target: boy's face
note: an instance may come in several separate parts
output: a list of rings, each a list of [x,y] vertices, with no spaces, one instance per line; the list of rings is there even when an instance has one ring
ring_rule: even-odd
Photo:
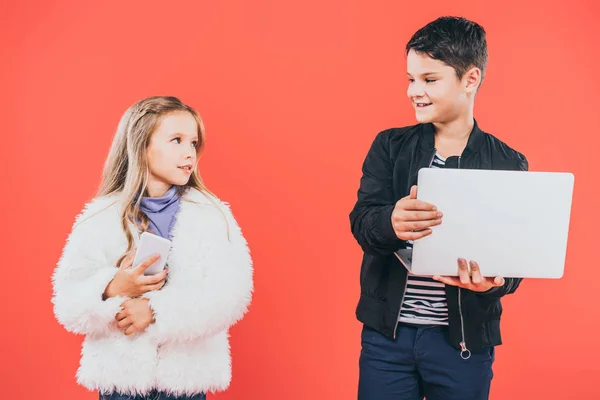
[[[407,73],[409,81],[407,94],[416,111],[416,118],[419,123],[444,123],[457,119],[468,109],[470,100],[465,91],[465,83],[458,79],[454,69],[441,61],[430,58],[428,55],[417,53],[411,49],[407,56]]]

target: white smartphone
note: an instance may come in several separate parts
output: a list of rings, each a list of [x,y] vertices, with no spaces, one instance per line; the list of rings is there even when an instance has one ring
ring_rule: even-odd
[[[133,262],[132,266],[135,268],[146,259],[152,255],[159,254],[159,259],[152,264],[149,268],[145,270],[144,275],[153,275],[162,271],[165,267],[172,243],[168,240],[148,232],[143,232],[141,235]]]

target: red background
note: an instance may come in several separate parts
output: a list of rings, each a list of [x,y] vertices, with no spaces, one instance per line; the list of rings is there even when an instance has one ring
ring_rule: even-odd
[[[505,299],[504,343],[498,350],[491,399],[589,399],[596,391],[599,372],[597,251],[599,218],[597,188],[600,79],[598,6],[591,1],[505,2],[430,1],[425,3],[393,1],[254,1],[138,2],[13,1],[1,4],[1,114],[2,252],[0,397],[8,399],[93,399],[98,397],[75,384],[81,338],[67,333],[53,320],[50,277],[75,216],[97,188],[100,172],[119,118],[129,104],[149,95],[173,94],[200,110],[207,128],[208,144],[199,167],[208,187],[230,203],[251,245],[255,262],[256,291],[250,314],[232,330],[233,386],[218,399],[356,399],[360,325],[354,318],[361,252],[349,231],[348,214],[355,200],[361,164],[376,133],[387,127],[414,124],[414,115],[406,96],[404,45],[416,29],[441,15],[461,15],[481,23],[488,32],[490,59],[487,76],[477,101],[476,116],[481,126],[528,156],[532,171],[572,171],[576,178],[566,275],[559,281],[526,281],[515,295]]]

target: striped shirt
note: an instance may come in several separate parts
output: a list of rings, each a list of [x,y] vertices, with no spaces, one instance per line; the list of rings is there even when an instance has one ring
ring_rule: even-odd
[[[448,309],[444,283],[435,281],[430,277],[418,276],[408,272],[407,283],[404,299],[401,308],[399,320],[402,323],[422,325],[448,325]],[[431,166],[433,168],[443,168],[445,164],[445,159],[436,154]],[[412,241],[408,241],[407,248],[412,248]]]

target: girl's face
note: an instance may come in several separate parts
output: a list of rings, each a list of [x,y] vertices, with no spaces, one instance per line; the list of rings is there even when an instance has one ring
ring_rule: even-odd
[[[149,170],[148,196],[153,197],[161,197],[173,185],[183,185],[187,184],[196,165],[198,138],[198,124],[190,113],[183,111],[178,111],[166,115],[161,118],[159,125],[151,137],[147,152],[147,158]]]

